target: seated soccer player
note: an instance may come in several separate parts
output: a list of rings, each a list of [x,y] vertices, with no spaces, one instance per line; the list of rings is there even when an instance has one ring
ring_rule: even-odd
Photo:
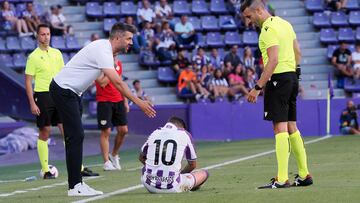
[[[205,170],[199,170],[193,171],[196,167],[196,159],[197,157],[191,135],[187,132],[185,123],[182,119],[175,117],[171,117],[164,127],[158,129],[153,132],[143,146],[139,158],[140,162],[144,164],[141,180],[146,189],[151,193],[177,193],[197,190],[206,181],[209,176],[208,172]],[[183,157],[186,157],[188,164],[181,170],[181,162]]]

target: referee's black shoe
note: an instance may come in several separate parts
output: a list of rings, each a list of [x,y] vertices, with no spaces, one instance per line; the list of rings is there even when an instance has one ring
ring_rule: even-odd
[[[305,178],[301,178],[298,174],[296,174],[294,182],[292,185],[293,186],[308,186],[313,184],[313,180],[311,175],[309,173]]]
[[[282,183],[278,182],[276,178],[272,178],[270,183],[267,184],[262,186],[258,187],[258,189],[272,189],[285,188],[289,188],[290,186],[290,184],[288,180],[284,183]]]
[[[53,174],[49,171],[45,173],[44,172],[43,179],[55,179],[56,178],[54,174]]]
[[[90,169],[86,167],[82,170],[84,171],[81,171],[82,176],[89,176],[87,177],[92,176],[99,176],[99,173],[96,173],[94,172]]]

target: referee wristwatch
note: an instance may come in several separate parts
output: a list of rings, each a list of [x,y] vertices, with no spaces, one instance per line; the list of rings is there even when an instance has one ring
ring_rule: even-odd
[[[263,89],[264,88],[260,87],[257,83],[254,88],[255,90],[259,91]]]

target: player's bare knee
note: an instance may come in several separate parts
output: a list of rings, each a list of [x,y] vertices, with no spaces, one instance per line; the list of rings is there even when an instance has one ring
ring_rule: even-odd
[[[101,129],[101,136],[107,138],[109,138],[111,132],[111,128],[107,128],[105,129]]]
[[[117,126],[117,131],[119,135],[124,136],[127,134],[128,134],[128,127],[126,126],[119,126],[118,128]]]
[[[292,121],[291,121],[289,122],[288,123],[288,130],[289,134],[292,134],[296,132],[297,130],[298,132],[298,130],[296,122]]]
[[[50,131],[51,127],[50,126],[46,126],[39,129],[39,139],[45,141],[47,141],[50,135]]]

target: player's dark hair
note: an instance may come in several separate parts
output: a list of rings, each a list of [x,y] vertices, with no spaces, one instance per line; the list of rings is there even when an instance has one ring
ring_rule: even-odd
[[[170,117],[172,118],[169,118],[168,122],[169,122],[177,126],[184,128],[186,131],[187,127],[186,129],[186,125],[185,121],[178,117],[174,116]]]
[[[245,11],[246,8],[253,6],[254,3],[256,3],[256,5],[264,7],[264,5],[262,1],[260,0],[243,0],[242,4],[241,2],[241,8],[240,6],[241,13]]]
[[[110,39],[112,39],[119,33],[123,33],[127,31],[133,33],[134,35],[137,31],[136,27],[135,26],[124,23],[122,23],[118,22],[120,23],[115,23],[112,27],[110,33]]]
[[[140,83],[141,82],[137,79],[135,80],[134,80],[132,84],[133,84],[134,87],[136,83]]]
[[[38,34],[41,28],[46,28],[50,29],[50,26],[47,24],[40,24],[37,26],[36,33]]]

